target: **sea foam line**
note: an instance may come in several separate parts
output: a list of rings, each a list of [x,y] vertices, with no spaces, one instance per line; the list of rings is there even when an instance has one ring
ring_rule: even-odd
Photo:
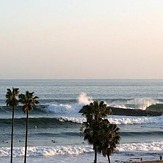
[[[134,152],[132,151],[137,152],[152,152],[156,151],[160,152],[158,151],[162,152],[163,150],[163,140],[162,142],[158,142],[144,143],[135,143],[127,144],[123,144],[118,147],[118,151],[123,152]]]
[[[90,145],[69,145],[65,146],[53,146],[55,147],[50,146],[46,146],[28,147],[28,149],[27,156],[31,157],[36,156],[44,156],[49,157],[47,156],[64,155],[78,155],[84,153],[88,153],[93,152],[92,146]],[[145,152],[162,152],[163,150],[163,141],[161,142],[142,143],[139,143],[121,144],[117,147],[117,153],[120,152]],[[14,157],[23,157],[24,155],[24,147],[14,147],[14,149],[13,151]],[[10,155],[10,148],[6,147],[1,147],[0,150],[0,157],[9,157]]]
[[[107,119],[111,122],[109,123],[120,125],[125,125],[130,124],[128,125],[143,124],[159,124],[157,125],[162,126],[163,122],[163,115],[161,116],[148,117],[146,116],[123,116],[111,115],[107,117],[109,118]],[[58,120],[63,122],[66,121],[77,123],[81,124],[86,121],[86,118],[81,115],[82,114],[76,113],[78,114],[73,114],[69,115],[61,114],[53,115],[55,114],[49,114],[44,116],[40,115],[34,116],[36,115],[31,115],[30,117],[31,121],[33,118],[33,121],[39,119],[47,120],[47,122],[51,119],[58,119]],[[11,119],[5,117],[4,119],[0,119],[1,121],[1,122],[5,123],[5,121],[9,121]],[[25,117],[18,116],[15,120],[21,120],[22,118],[23,122]]]
[[[66,146],[59,146],[51,147],[45,146],[29,147],[28,148],[27,156],[48,156],[63,155],[67,154],[72,155],[77,155],[83,153],[93,152],[93,149],[88,145],[78,146],[80,145],[70,145]],[[14,147],[13,154],[14,157],[23,157],[24,155],[24,147]],[[2,147],[1,149],[0,147],[0,157],[6,157],[10,156],[10,148],[6,147]]]
[[[108,121],[109,119],[110,123],[115,124],[149,124],[153,123],[158,124],[163,124],[163,116],[155,117],[136,117],[120,116],[110,116],[112,117],[108,117]],[[63,120],[70,121],[77,123],[82,123],[87,120],[83,117],[82,116],[80,117],[76,115],[74,116],[63,116],[61,117]]]

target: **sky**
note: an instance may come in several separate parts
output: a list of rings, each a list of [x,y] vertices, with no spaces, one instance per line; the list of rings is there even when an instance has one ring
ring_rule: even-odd
[[[0,79],[163,79],[163,0],[13,0],[0,0]]]

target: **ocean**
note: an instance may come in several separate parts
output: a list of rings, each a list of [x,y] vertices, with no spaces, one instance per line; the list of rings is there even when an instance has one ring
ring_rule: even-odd
[[[163,80],[0,80],[0,163],[10,163],[10,143],[11,121],[11,109],[5,107],[5,95],[7,91],[7,88],[17,87],[20,89],[20,93],[25,93],[26,90],[33,92],[39,97],[40,104],[34,110],[30,112],[27,162],[34,163],[86,163],[92,163],[94,159],[94,154],[91,146],[87,142],[83,140],[83,135],[80,130],[82,122],[86,119],[78,112],[82,107],[94,100],[105,101],[108,106],[135,109],[145,109],[152,104],[163,103]],[[120,162],[133,160],[139,162],[141,157],[144,160],[153,160],[158,159],[162,155],[163,157],[163,116],[150,117],[137,116],[139,117],[109,115],[108,118],[111,123],[117,124],[120,129],[121,135],[121,140],[114,154],[111,155],[111,162]],[[25,115],[22,111],[21,106],[15,110],[14,144],[14,162],[19,163],[23,162],[25,134]],[[101,154],[98,154],[98,162],[103,163],[107,162],[107,158],[102,156]]]

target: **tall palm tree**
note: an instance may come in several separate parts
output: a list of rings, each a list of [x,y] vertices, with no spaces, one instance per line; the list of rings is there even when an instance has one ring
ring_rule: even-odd
[[[18,101],[17,97],[19,93],[19,88],[12,88],[12,91],[11,89],[7,89],[6,98],[6,102],[7,106],[9,106],[12,110],[12,120],[11,135],[11,158],[10,162],[12,163],[13,161],[13,141],[14,127],[14,115],[15,111],[14,113],[16,107],[18,106]]]
[[[25,152],[24,159],[24,163],[26,163],[27,149],[27,143],[28,133],[29,117],[29,113],[33,108],[34,107],[40,102],[37,100],[39,98],[36,96],[34,96],[34,92],[31,92],[31,93],[28,91],[27,90],[25,94],[20,94],[19,97],[20,104],[21,102],[23,106],[22,107],[25,114],[26,112],[26,130],[25,145]]]
[[[101,102],[95,101],[87,105],[83,106],[83,107],[79,112],[80,114],[81,112],[83,116],[86,116],[87,121],[83,123],[84,133],[84,140],[88,140],[88,143],[93,145],[93,149],[95,153],[94,163],[98,162],[97,161],[97,152],[100,152],[100,135],[99,135],[101,130],[101,126],[100,124],[103,118],[104,118],[111,113],[111,110],[107,108],[106,104],[102,101]]]

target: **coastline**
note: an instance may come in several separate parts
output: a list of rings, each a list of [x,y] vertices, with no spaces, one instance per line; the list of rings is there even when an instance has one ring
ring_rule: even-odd
[[[163,163],[163,159],[162,161],[158,160],[154,161],[148,161],[136,162],[134,163]]]
[[[126,162],[123,163],[132,163],[130,162],[135,163],[163,163],[162,156],[160,155],[159,159],[153,160],[152,161],[148,160],[143,160],[142,156],[141,158],[135,158],[138,160],[134,160],[132,159]]]

